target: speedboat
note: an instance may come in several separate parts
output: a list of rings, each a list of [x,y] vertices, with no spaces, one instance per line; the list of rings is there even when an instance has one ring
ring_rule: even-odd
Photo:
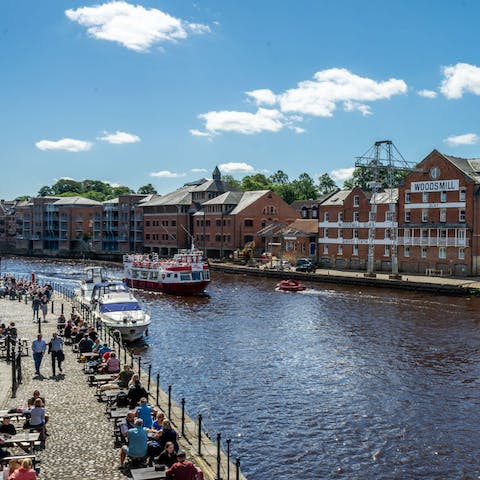
[[[292,279],[287,279],[289,280],[283,280],[278,283],[276,287],[276,290],[286,291],[289,292],[297,292],[306,290],[306,286],[296,280]]]

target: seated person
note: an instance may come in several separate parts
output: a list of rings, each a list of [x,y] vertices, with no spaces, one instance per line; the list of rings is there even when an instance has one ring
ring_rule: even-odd
[[[0,425],[0,434],[16,435],[16,430],[15,426],[11,423],[11,418],[7,416],[5,417],[4,417],[1,424]]]
[[[100,373],[106,373],[104,374],[115,373],[119,373],[120,371],[120,361],[116,356],[115,352],[111,352],[108,358],[99,368]]]
[[[5,442],[6,438],[4,436],[0,435],[0,459],[4,458],[5,457],[10,456],[10,452],[4,449],[2,446]]]
[[[126,441],[128,432],[131,429],[135,427],[135,412],[130,410],[127,414],[126,418],[120,423],[120,432],[124,441]]]
[[[134,374],[132,377],[133,385],[130,386],[129,390],[127,395],[130,403],[128,408],[135,408],[138,404],[141,398],[148,397],[148,393],[140,382],[138,375]]]
[[[160,437],[163,426],[163,421],[165,420],[165,416],[163,412],[158,412],[157,415],[156,419],[153,423],[151,430],[155,435],[155,439]]]
[[[143,397],[140,400],[140,405],[137,409],[136,413],[137,417],[142,419],[144,427],[150,429],[153,424],[152,414],[156,413],[154,407],[148,404],[147,398]]]
[[[28,408],[29,409],[33,408],[35,400],[39,397],[45,407],[46,402],[44,397],[42,397],[39,391],[40,390],[34,390],[33,395],[27,402]]]
[[[78,347],[80,354],[92,352],[93,347],[94,345],[92,341],[87,334],[84,334],[83,338],[78,342]]]
[[[170,441],[174,444],[174,448],[176,452],[179,450],[178,441],[178,436],[177,432],[173,429],[169,420],[165,419],[163,422],[161,435],[158,441],[161,450],[162,452],[165,448],[166,443]]]
[[[21,466],[9,475],[8,480],[36,480],[37,478],[36,471],[32,467],[32,460],[29,458],[24,458],[21,462]]]
[[[197,469],[193,463],[189,461],[186,461],[186,455],[184,451],[179,451],[177,455],[177,462],[172,465],[166,472],[166,479],[185,480],[192,480],[196,479],[197,475]]]
[[[134,428],[130,429],[127,434],[128,446],[123,446],[120,452],[120,463],[123,467],[127,455],[130,457],[137,459],[144,459],[147,455],[147,451],[148,447],[147,444],[148,440],[147,433],[147,429],[143,425],[143,421],[139,418],[135,419],[135,424]]]
[[[170,468],[177,460],[177,456],[174,449],[174,445],[172,442],[168,442],[165,444],[165,448],[155,461],[155,463],[159,464],[160,465],[164,465],[168,468]]]
[[[115,380],[106,384],[101,386],[100,389],[102,391],[116,389],[118,388],[123,389],[127,388],[130,381],[133,375],[133,370],[129,364],[125,364],[123,369],[117,374]]]
[[[30,424],[29,428],[39,431],[41,432],[40,439],[44,441],[46,431],[45,427],[46,421],[46,415],[44,405],[41,399],[37,398],[34,402],[34,407],[24,413],[30,413]]]

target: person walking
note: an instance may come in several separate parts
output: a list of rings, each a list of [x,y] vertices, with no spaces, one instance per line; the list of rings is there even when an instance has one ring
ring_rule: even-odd
[[[41,302],[41,301],[40,297],[37,292],[32,299],[33,320],[34,322],[38,321],[39,323],[40,319],[39,313]]]
[[[35,367],[35,375],[40,376],[40,368],[43,357],[47,347],[46,343],[43,339],[41,334],[37,334],[37,339],[32,342],[32,347],[33,356]]]
[[[49,301],[47,295],[43,294],[41,297],[40,302],[40,308],[42,312],[43,320],[44,324],[45,323],[47,322],[46,318],[48,311],[48,303]],[[39,321],[40,323],[40,318]]]
[[[51,355],[52,367],[52,371],[54,378],[56,375],[56,364],[58,364],[59,371],[62,372],[62,363],[64,359],[64,354],[63,349],[64,343],[62,338],[58,336],[57,332],[54,332],[51,339],[49,343],[49,352]]]

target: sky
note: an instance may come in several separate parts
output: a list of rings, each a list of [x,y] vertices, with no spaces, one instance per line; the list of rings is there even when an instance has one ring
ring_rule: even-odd
[[[316,180],[322,173],[329,173],[339,185],[350,176],[357,156],[364,154],[376,140],[391,139],[407,161],[418,163],[432,150],[469,158],[480,157],[480,28],[480,1],[431,0],[371,1],[353,0],[241,0],[155,0],[117,1],[1,0],[0,5],[0,135],[1,141],[0,198],[11,199],[21,195],[36,195],[39,189],[62,178],[95,179],[136,188],[151,182],[160,194],[202,177],[210,178],[214,167],[238,179],[257,173],[268,175],[282,169],[292,181],[305,171]]]

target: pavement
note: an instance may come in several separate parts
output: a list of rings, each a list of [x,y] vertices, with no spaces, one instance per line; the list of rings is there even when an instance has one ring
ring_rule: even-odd
[[[2,408],[27,407],[27,401],[35,389],[39,389],[42,397],[46,398],[46,409],[50,419],[48,423],[48,435],[45,449],[35,452],[39,463],[41,480],[92,480],[105,479],[118,480],[127,478],[118,470],[119,460],[119,450],[114,448],[111,425],[105,414],[105,405],[96,401],[94,389],[88,386],[83,372],[75,354],[67,347],[65,351],[65,359],[62,375],[52,378],[50,356],[46,354],[41,367],[42,377],[34,377],[34,366],[32,356],[22,357],[23,382],[18,388],[16,398],[11,398],[11,377],[10,368],[4,360],[0,360],[0,404]],[[19,337],[28,339],[29,347],[37,334],[38,325],[32,322],[30,306],[23,303],[0,298],[0,321],[7,324],[14,320],[18,330]],[[42,323],[42,330],[47,341],[51,338],[51,333],[55,330],[57,315],[48,314],[48,323]]]

